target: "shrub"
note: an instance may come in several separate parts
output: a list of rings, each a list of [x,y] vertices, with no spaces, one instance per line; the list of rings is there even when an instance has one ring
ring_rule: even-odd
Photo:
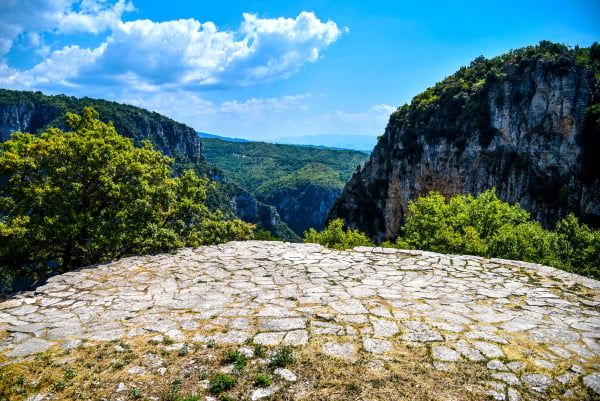
[[[493,189],[484,192],[477,197],[458,195],[446,202],[444,197],[438,193],[432,192],[427,196],[409,202],[409,213],[404,228],[404,235],[394,243],[386,242],[384,246],[435,251],[444,253],[465,254],[520,260],[548,265],[594,278],[600,278],[600,231],[595,231],[584,225],[580,225],[578,219],[572,214],[558,222],[554,231],[544,230],[538,222],[530,220],[530,215],[517,204],[513,205],[500,201]]]
[[[365,234],[358,231],[359,230],[343,229],[344,223],[343,219],[336,219],[331,221],[323,231],[319,232],[312,228],[305,232],[303,241],[306,243],[318,243],[329,248],[341,250],[353,248],[357,246],[374,246],[372,242]]]

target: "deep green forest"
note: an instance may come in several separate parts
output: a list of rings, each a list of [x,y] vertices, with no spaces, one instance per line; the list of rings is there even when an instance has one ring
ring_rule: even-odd
[[[204,156],[208,162],[225,171],[230,178],[244,188],[252,192],[256,191],[260,186],[270,181],[278,179],[300,170],[309,164],[318,164],[331,171],[335,171],[336,175],[331,177],[331,186],[336,186],[341,189],[358,165],[362,164],[368,159],[368,155],[362,152],[350,150],[339,150],[292,145],[274,144],[262,142],[238,142],[228,141],[212,138],[202,138]]]
[[[211,138],[203,138],[203,152],[207,161],[225,172],[229,179],[250,192],[260,201],[270,205],[274,205],[285,222],[300,236],[311,227],[319,229],[323,228],[326,215],[333,202],[355,170],[369,158],[367,154],[357,151],[255,142],[237,142]]]

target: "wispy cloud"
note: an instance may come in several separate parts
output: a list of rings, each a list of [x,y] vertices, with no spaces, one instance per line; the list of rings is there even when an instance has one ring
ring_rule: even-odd
[[[169,93],[160,92],[155,94],[141,93],[128,93],[121,99],[127,103],[159,112],[186,123],[201,131],[228,136],[261,139],[271,139],[312,134],[378,135],[382,134],[391,113],[396,110],[393,106],[382,104],[374,105],[365,110],[352,113],[339,111],[327,112],[315,108],[312,104],[313,96],[309,93],[269,98],[252,98],[244,100],[229,100],[218,103],[203,99],[200,95],[187,91],[178,91]]]
[[[98,0],[68,1],[64,0],[42,1],[26,1],[25,11],[21,10],[14,0],[4,0],[0,13],[0,54],[6,54],[19,40],[22,44],[27,36],[29,45],[38,48],[38,53],[47,55],[46,59],[26,71],[8,67],[5,60],[0,72],[0,86],[24,89],[59,83],[66,86],[90,85],[115,86],[127,86],[139,91],[187,88],[191,90],[220,86],[245,86],[285,78],[295,73],[303,64],[317,61],[322,51],[339,38],[342,32],[333,21],[322,22],[312,12],[302,12],[294,18],[260,18],[253,14],[245,14],[238,30],[221,30],[212,22],[202,22],[192,19],[157,22],[148,20],[122,21],[122,14],[133,9],[133,4],[124,0],[111,4]],[[72,32],[103,33],[107,36],[102,44],[95,48],[82,48],[73,44],[54,49],[40,39],[45,32],[63,36],[65,41]],[[29,10],[33,15],[25,15]]]

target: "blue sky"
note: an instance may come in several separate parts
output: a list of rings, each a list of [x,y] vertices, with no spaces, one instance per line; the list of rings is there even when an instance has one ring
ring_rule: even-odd
[[[269,140],[281,137],[308,135],[382,135],[390,112],[480,55],[492,57],[516,48],[548,40],[571,45],[588,46],[600,39],[600,0],[544,1],[382,1],[378,0],[337,2],[321,0],[297,2],[272,1],[38,0],[0,0],[0,88],[39,91],[46,93],[102,98],[131,104],[157,111],[202,131],[225,136]]]

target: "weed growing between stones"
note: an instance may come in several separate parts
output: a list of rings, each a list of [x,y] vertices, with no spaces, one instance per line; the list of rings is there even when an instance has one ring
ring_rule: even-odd
[[[99,401],[103,399],[154,399],[160,401],[199,401],[211,396],[221,400],[248,400],[253,392],[278,388],[268,399],[272,401],[289,401],[374,399],[396,401],[408,399],[417,401],[432,400],[480,401],[487,400],[482,382],[492,380],[485,364],[464,361],[448,364],[449,372],[437,371],[431,364],[430,350],[425,347],[407,347],[400,344],[378,356],[361,350],[358,342],[353,357],[345,359],[323,352],[323,343],[340,339],[336,337],[317,338],[302,347],[269,347],[259,344],[225,345],[213,343],[212,345],[187,343],[188,354],[184,355],[173,352],[162,353],[166,348],[181,349],[184,344],[149,343],[147,338],[136,337],[117,343],[92,343],[66,352],[56,347],[29,359],[0,366],[0,401],[23,400],[37,394],[52,394],[52,400],[66,400],[85,399]],[[567,385],[553,385],[543,396],[549,399],[560,398],[568,388],[574,394],[572,399],[593,400],[592,396],[579,382]],[[282,368],[289,369],[298,379],[288,381],[275,372]],[[523,349],[531,345],[524,339],[522,343]],[[123,365],[120,369],[113,368],[117,362]],[[352,342],[352,337],[343,337],[344,341]],[[523,400],[531,399],[524,395]]]

